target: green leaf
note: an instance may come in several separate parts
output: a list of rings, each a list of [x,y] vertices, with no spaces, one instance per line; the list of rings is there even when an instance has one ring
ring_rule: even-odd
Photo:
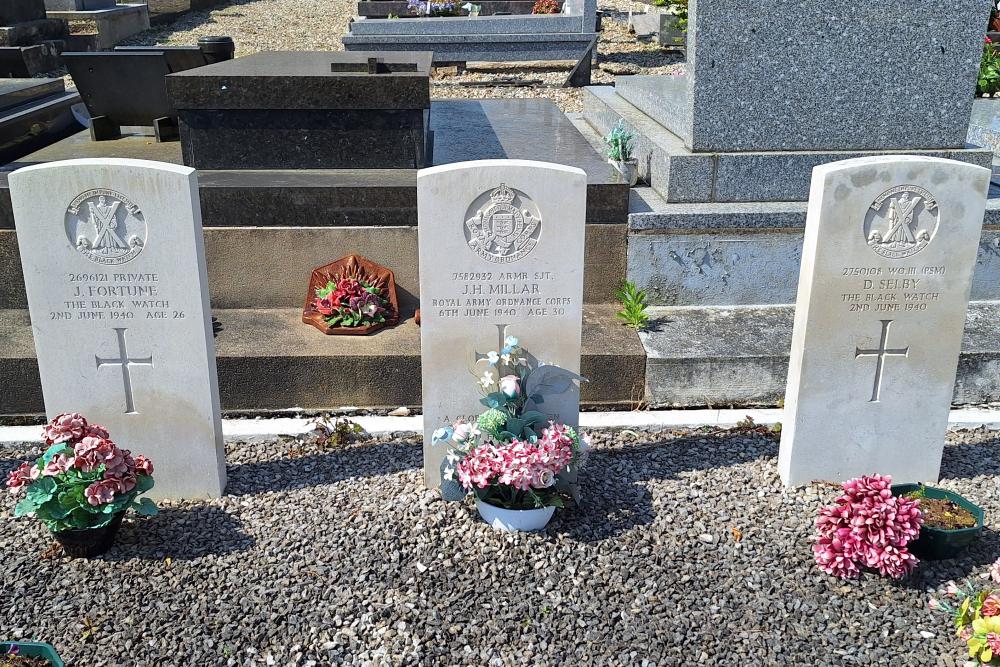
[[[42,477],[31,484],[28,489],[26,496],[38,505],[42,504],[50,499],[54,496],[56,489],[56,482],[54,478],[50,477]]]
[[[20,517],[35,512],[38,506],[31,498],[26,497],[16,504],[14,515],[16,517]]]
[[[57,455],[61,453],[71,453],[73,450],[64,443],[58,443],[50,446],[43,455],[42,460],[43,462],[42,467],[47,464]]]
[[[148,475],[141,474],[136,476],[136,486],[133,492],[137,495],[140,495],[149,491],[154,487],[154,479]]]
[[[138,514],[146,516],[153,516],[158,514],[159,510],[153,501],[148,498],[143,498],[135,505],[135,509]]]

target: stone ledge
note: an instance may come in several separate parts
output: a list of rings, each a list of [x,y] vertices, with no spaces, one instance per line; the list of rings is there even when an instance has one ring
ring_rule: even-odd
[[[653,329],[639,334],[647,355],[646,386],[651,407],[701,407],[774,406],[783,401],[795,307],[787,306],[729,308],[651,308]],[[1000,317],[1000,301],[971,302],[966,324],[953,403],[959,405],[1000,401],[1000,332],[994,324]]]
[[[420,333],[411,316],[398,326],[369,336],[325,336],[300,320],[300,309],[264,309],[260,310],[218,310],[213,313],[217,330],[216,344],[222,407],[228,411],[271,411],[297,407],[309,410],[333,409],[345,405],[376,407],[418,406],[420,402]],[[642,399],[645,354],[636,334],[618,323],[612,305],[584,307],[582,373],[592,381],[584,385],[581,401],[588,406],[635,407]],[[26,310],[0,310],[0,381],[6,389],[0,397],[0,415],[41,414],[43,408],[30,326]]]

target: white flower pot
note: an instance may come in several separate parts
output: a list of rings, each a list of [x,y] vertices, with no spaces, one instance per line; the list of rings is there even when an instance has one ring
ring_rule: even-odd
[[[609,159],[608,161],[621,173],[625,180],[629,183],[630,187],[635,185],[638,180],[638,165],[635,159],[627,161],[617,161]]]
[[[491,505],[481,500],[477,497],[475,501],[477,509],[483,520],[495,529],[510,532],[525,532],[542,530],[552,518],[555,510],[554,505],[538,509],[524,510],[515,510],[502,508]]]

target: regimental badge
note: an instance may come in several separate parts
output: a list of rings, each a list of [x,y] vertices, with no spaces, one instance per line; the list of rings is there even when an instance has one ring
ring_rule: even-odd
[[[478,197],[469,208],[465,225],[465,236],[470,247],[485,260],[496,263],[507,263],[516,261],[528,255],[537,244],[540,234],[542,221],[536,205],[526,194],[501,183],[499,187]]]
[[[124,195],[113,190],[102,188],[96,188],[84,192],[73,199],[65,214],[65,230],[70,243],[83,255],[95,263],[105,265],[119,265],[130,261],[141,253],[146,243],[147,229],[141,209]]]
[[[939,220],[939,208],[933,196],[925,189],[912,185],[902,185],[891,188],[879,195],[867,210],[863,230],[867,244],[876,254],[891,259],[900,259],[912,256],[927,246],[933,239],[937,231]]]

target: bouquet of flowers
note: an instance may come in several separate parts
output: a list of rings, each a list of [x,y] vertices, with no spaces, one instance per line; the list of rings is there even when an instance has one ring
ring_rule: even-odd
[[[1000,559],[991,566],[989,576],[992,584],[982,589],[968,580],[961,588],[949,582],[944,599],[930,599],[929,607],[933,610],[945,613],[952,617],[956,632],[956,636],[966,643],[969,658],[976,661],[977,665],[1000,665],[1000,589],[993,585],[1000,585]]]
[[[391,314],[391,304],[383,286],[361,274],[340,277],[336,280],[331,280],[323,287],[317,288],[313,308],[322,315],[329,326],[354,327],[384,323]]]
[[[96,424],[91,424],[79,413],[66,413],[58,416],[45,427],[44,434],[48,448],[42,457],[33,462],[25,462],[9,473],[6,484],[11,494],[26,493],[15,509],[15,517],[33,513],[53,532],[98,528],[108,525],[119,514],[130,508],[145,516],[157,513],[156,505],[148,497],[137,501],[137,496],[150,490],[154,486],[152,462],[141,454],[133,458],[129,450],[121,449],[111,440],[107,430]]]
[[[918,537],[923,520],[918,499],[892,496],[890,476],[873,475],[843,482],[844,494],[837,498],[834,505],[822,508],[816,520],[818,536],[813,549],[816,562],[824,572],[843,578],[857,578],[863,566],[876,570],[883,575],[898,579],[912,571],[919,561],[907,548],[908,543]]]
[[[483,360],[488,365],[478,380],[483,397],[479,402],[486,408],[473,423],[460,420],[449,426],[438,429],[433,435],[433,445],[447,445],[449,449],[442,472],[445,480],[457,480],[465,491],[474,493],[483,502],[506,509],[534,509],[550,506],[563,507],[562,492],[566,490],[568,481],[583,464],[590,445],[589,437],[564,424],[550,420],[535,408],[543,403],[546,396],[566,392],[580,376],[553,365],[534,365],[515,337],[507,336],[502,350],[489,352]]]

